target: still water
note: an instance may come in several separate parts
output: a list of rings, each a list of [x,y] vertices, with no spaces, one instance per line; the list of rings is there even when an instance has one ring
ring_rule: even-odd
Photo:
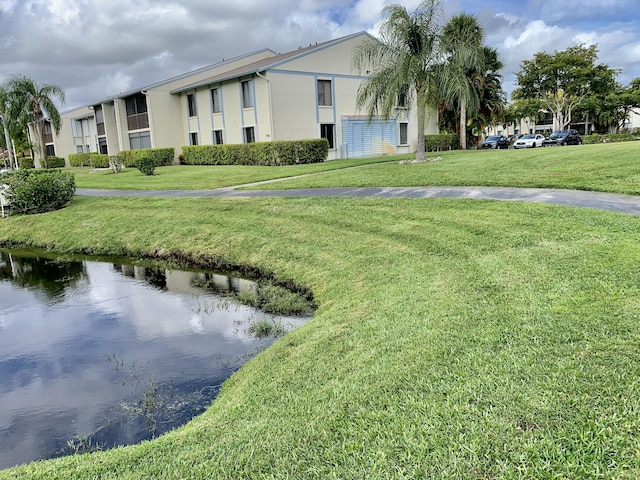
[[[181,271],[164,268],[134,265],[121,260],[109,262],[80,259],[56,259],[15,251],[0,250],[0,469],[38,459],[138,442],[161,434],[185,422],[205,409],[216,395],[222,383],[246,361],[275,340],[273,336],[258,338],[251,331],[256,322],[270,322],[288,331],[306,321],[306,317],[276,317],[230,301],[227,292],[256,292],[259,287],[254,281],[207,272]]]

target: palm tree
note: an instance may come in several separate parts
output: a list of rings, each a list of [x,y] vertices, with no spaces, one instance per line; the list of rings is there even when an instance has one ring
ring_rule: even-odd
[[[12,171],[14,168],[14,162],[12,152],[11,138],[9,132],[9,127],[10,119],[9,115],[10,105],[10,97],[8,89],[4,85],[0,85],[0,121],[1,121],[3,130],[5,143],[9,158],[9,165]]]
[[[379,39],[368,38],[353,49],[352,64],[355,70],[368,73],[369,77],[358,88],[356,103],[358,108],[366,110],[370,119],[379,114],[388,119],[400,109],[412,105],[417,105],[418,144],[416,154],[416,160],[425,160],[424,134],[426,118],[429,110],[437,105],[435,68],[440,59],[439,36],[442,2],[438,0],[423,0],[412,14],[400,5],[392,5],[385,7],[382,13],[384,19],[379,28]]]
[[[475,87],[481,80],[476,73],[484,70],[484,52],[483,48],[484,30],[474,15],[463,13],[451,18],[445,25],[442,32],[442,42],[444,50],[447,55],[447,61],[441,70],[440,81],[441,95],[446,100],[457,103],[459,110],[460,149],[466,149],[466,138],[467,112],[477,113],[480,105],[477,91]]]
[[[32,122],[36,137],[35,142],[38,147],[40,159],[43,159],[45,168],[48,168],[47,154],[45,146],[44,131],[45,113],[56,133],[59,133],[61,128],[61,120],[59,112],[53,100],[58,99],[62,105],[65,101],[65,94],[60,87],[50,84],[39,85],[30,77],[23,75],[16,75],[9,79],[8,84],[15,117],[26,129],[28,124]]]
[[[478,77],[479,81],[475,83],[479,101],[479,107],[472,121],[478,132],[478,147],[480,147],[482,140],[482,133],[488,126],[504,120],[504,111],[506,104],[506,95],[502,87],[502,77],[499,72],[505,66],[499,58],[497,50],[491,47],[483,46],[484,63],[484,69],[480,71]]]

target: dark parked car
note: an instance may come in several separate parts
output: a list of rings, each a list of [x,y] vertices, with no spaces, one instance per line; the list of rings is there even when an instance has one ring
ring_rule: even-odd
[[[509,139],[505,136],[489,136],[483,141],[481,145],[483,149],[508,149],[510,145]]]
[[[556,131],[552,133],[549,137],[544,140],[543,145],[546,146],[563,146],[572,144],[577,145],[581,145],[582,141],[581,137],[578,132],[574,129],[570,129],[568,130]]]

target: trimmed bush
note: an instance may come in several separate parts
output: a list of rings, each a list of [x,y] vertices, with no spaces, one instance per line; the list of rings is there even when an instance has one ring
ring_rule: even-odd
[[[34,160],[30,157],[21,157],[23,158],[18,158],[18,162],[20,170],[21,169],[31,169],[35,168],[34,165]]]
[[[64,158],[53,156],[48,156],[47,159],[48,167],[51,168],[63,168],[66,166]],[[43,165],[44,167],[44,161],[43,163],[42,161]]]
[[[71,166],[74,167],[88,166],[92,168],[105,168],[109,167],[109,157],[105,154],[94,153],[85,153],[69,154],[69,161]]]
[[[246,144],[234,144],[187,146],[182,147],[182,154],[181,163],[188,165],[287,165],[313,163],[318,163],[326,161],[328,155],[329,145],[327,139],[312,139],[308,140],[261,142]]]
[[[436,135],[425,135],[425,151],[429,152],[432,151],[437,151],[459,149],[459,138],[457,134],[438,134]]]
[[[631,133],[624,134],[598,134],[586,135],[582,137],[583,143],[588,144],[604,143],[619,142],[632,141],[636,139],[635,135]]]
[[[174,148],[154,148],[150,149],[124,150],[118,153],[118,156],[125,167],[137,167],[137,159],[145,157],[152,159],[156,167],[163,166],[172,165],[174,160],[175,150]]]
[[[146,175],[153,175],[155,168],[155,164],[154,160],[150,157],[141,157],[136,159],[136,166],[139,171]]]
[[[60,209],[71,201],[75,192],[75,180],[73,174],[67,171],[47,169],[28,169],[11,172],[0,175],[0,183],[8,184],[8,196],[11,211],[28,214],[45,212]]]

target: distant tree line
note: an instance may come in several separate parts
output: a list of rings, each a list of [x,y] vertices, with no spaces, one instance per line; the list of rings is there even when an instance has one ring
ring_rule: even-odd
[[[577,45],[551,54],[544,52],[535,53],[533,60],[526,60],[521,63],[521,70],[516,75],[518,86],[511,96],[515,100],[506,111],[507,121],[516,121],[525,117],[537,120],[548,114],[552,114],[554,131],[568,128],[577,118],[589,120],[599,132],[620,132],[632,111],[640,112],[640,77],[635,79],[627,86],[620,85],[617,78],[621,72],[602,63],[597,63],[597,45]]]

